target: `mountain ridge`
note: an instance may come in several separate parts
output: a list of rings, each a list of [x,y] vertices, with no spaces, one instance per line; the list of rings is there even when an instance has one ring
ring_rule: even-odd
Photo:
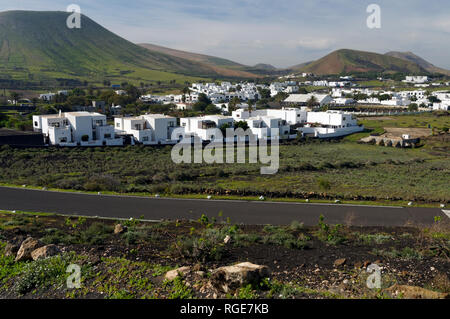
[[[19,74],[26,77],[30,74],[39,74],[54,78],[67,76],[72,77],[129,77],[139,79],[159,80],[159,76],[169,78],[181,75],[196,77],[226,77],[230,75],[223,75],[220,68],[213,68],[209,65],[180,58],[143,48],[111,32],[86,16],[82,14],[80,29],[70,29],[66,27],[67,12],[53,11],[6,11],[0,13],[0,60],[2,64],[1,72],[9,74]],[[254,77],[255,75],[236,71],[231,77]]]
[[[206,64],[214,68],[220,68],[223,73],[232,75],[237,73],[238,71],[240,75],[251,77],[249,76],[255,76],[255,73],[259,75],[264,75],[265,72],[269,74],[278,71],[277,68],[269,64],[260,63],[253,66],[249,66],[223,58],[203,54],[180,50],[170,48],[148,43],[139,43],[140,46],[153,51],[159,52],[189,60]]]
[[[45,79],[100,79],[145,81],[170,80],[174,79],[195,81],[203,78],[216,79],[252,79],[267,76],[285,75],[289,72],[306,72],[320,75],[359,72],[400,72],[413,74],[432,73],[440,73],[450,75],[450,71],[435,66],[411,52],[389,52],[384,54],[346,49],[336,50],[317,60],[300,64],[287,69],[279,69],[269,64],[260,63],[253,66],[249,66],[226,59],[207,55],[172,49],[152,44],[135,44],[113,33],[86,16],[82,15],[82,29],[67,29],[66,22],[69,13],[58,11],[0,11],[0,80],[16,79],[29,80],[34,78]]]
[[[447,70],[436,66],[410,51],[407,52],[391,51],[384,54],[390,56],[394,57],[413,62],[417,64],[426,70],[431,73],[439,73],[443,74],[448,75],[450,76],[450,70]]]
[[[339,49],[315,61],[308,63],[299,65],[299,67],[292,67],[291,70],[298,72],[309,72],[320,75],[359,72],[368,72],[372,71],[381,72],[395,72],[418,73],[428,72],[426,70],[416,63],[402,59],[381,54],[371,52],[346,49]]]

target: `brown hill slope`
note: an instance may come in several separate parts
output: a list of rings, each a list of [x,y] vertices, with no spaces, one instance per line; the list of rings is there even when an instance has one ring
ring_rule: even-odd
[[[402,52],[392,51],[387,53],[384,55],[395,57],[403,60],[412,62],[417,64],[426,70],[431,73],[438,73],[448,75],[450,76],[450,70],[448,70],[441,68],[435,66],[424,59],[418,56],[411,52]]]
[[[354,72],[366,72],[370,71],[385,72],[427,73],[426,70],[416,63],[385,55],[370,52],[342,49],[333,52],[322,58],[306,65],[301,65],[301,67],[293,70],[299,72],[311,72],[318,75],[347,73]]]
[[[173,49],[152,44],[144,43],[139,45],[144,48],[145,48],[151,52],[156,52],[164,54],[202,64],[207,66],[219,74],[228,77],[241,77],[245,78],[260,77],[260,76],[250,72],[245,71],[248,67],[238,63],[225,59],[206,55],[189,52],[180,50]]]

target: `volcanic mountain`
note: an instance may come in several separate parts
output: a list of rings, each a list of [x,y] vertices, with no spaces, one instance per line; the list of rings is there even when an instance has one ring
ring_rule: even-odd
[[[164,53],[159,50],[149,50],[126,40],[104,28],[86,16],[82,15],[81,20],[81,28],[69,29],[65,24],[70,13],[64,12],[7,11],[0,13],[0,74],[15,78],[42,78],[77,78],[88,79],[115,78],[139,80],[168,80],[186,77],[205,77],[209,78],[238,77],[249,78],[257,76],[252,73],[238,70],[231,72],[227,69],[219,66],[213,68],[210,64]]]

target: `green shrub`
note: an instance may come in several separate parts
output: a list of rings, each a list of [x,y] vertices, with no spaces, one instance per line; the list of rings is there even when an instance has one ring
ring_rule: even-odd
[[[86,230],[79,232],[78,239],[80,244],[95,245],[99,245],[104,243],[106,239],[108,239],[113,232],[113,227],[102,223],[96,222],[91,225]]]
[[[330,190],[331,188],[331,183],[327,180],[323,178],[319,178],[317,181],[317,183],[320,189],[324,190],[327,191],[325,190]]]
[[[206,261],[217,261],[221,260],[225,252],[224,245],[225,247],[224,240],[229,234],[234,242],[238,232],[237,226],[222,226],[224,227],[216,228],[208,227],[198,236],[185,237],[179,240],[172,248],[178,254],[182,257],[188,259],[205,262]],[[195,230],[194,228],[191,232],[192,235]],[[207,223],[208,219],[203,222]]]
[[[377,255],[389,258],[409,259],[407,260],[413,259],[417,259],[419,260],[423,258],[423,254],[413,248],[409,247],[406,247],[401,250],[393,249],[389,251],[387,250],[379,250],[375,249],[371,252]]]
[[[324,222],[324,217],[322,214],[319,218],[319,224],[318,222],[319,229],[317,232],[317,236],[319,240],[324,241],[328,243],[333,245],[337,245],[342,243],[346,240],[345,238],[341,233],[341,231],[342,225],[339,224],[332,226],[329,225]]]
[[[43,289],[51,286],[55,284],[63,284],[68,276],[66,270],[70,262],[66,256],[55,256],[49,258],[37,260],[26,264],[21,274],[16,283],[15,288],[18,293],[22,295],[27,293],[35,289],[39,288]]]
[[[265,226],[264,230],[268,235],[263,236],[262,241],[263,244],[283,246],[290,249],[304,249],[308,247],[309,238],[304,236],[300,236],[296,237],[285,229],[281,227],[273,226]]]
[[[55,228],[45,229],[45,234],[41,239],[42,242],[47,245],[52,244],[71,244],[76,243],[77,239],[73,236],[72,235],[58,229]]]
[[[147,233],[145,231],[141,230],[128,230],[123,236],[127,245],[133,245],[147,237]]]
[[[365,244],[370,245],[374,243],[377,244],[382,244],[391,240],[392,240],[392,236],[385,234],[379,233],[381,234],[357,234],[358,238],[358,240]]]
[[[304,224],[297,221],[294,221],[290,224],[289,229],[292,231],[300,231],[304,228]]]
[[[238,289],[237,294],[237,299],[241,299],[245,300],[245,299],[249,300],[252,299],[256,299],[258,298],[258,294],[257,291],[254,290],[251,284],[249,284],[246,286]]]
[[[114,176],[106,175],[100,175],[96,176],[91,176],[83,186],[86,191],[115,191],[119,190],[120,186],[120,181],[113,177]]]
[[[4,256],[4,248],[6,244],[0,241],[0,290],[7,288],[6,284],[9,280],[17,278],[22,271],[25,264],[23,263],[15,263],[15,256]]]
[[[168,294],[168,299],[193,299],[194,295],[193,291],[188,287],[185,284],[181,277],[177,276],[173,281],[164,281],[163,286],[166,290]]]

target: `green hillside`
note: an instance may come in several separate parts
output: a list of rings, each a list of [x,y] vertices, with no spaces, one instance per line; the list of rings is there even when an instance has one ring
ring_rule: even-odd
[[[382,72],[394,72],[417,73],[427,73],[426,70],[416,63],[393,57],[376,53],[344,49],[335,51],[324,57],[307,65],[303,65],[299,68],[294,68],[294,71],[303,72],[311,72],[318,75],[329,74],[335,74],[357,72],[367,72],[371,71]]]
[[[81,21],[81,29],[70,29],[66,27],[67,12],[56,12],[8,11],[0,13],[0,73],[3,78],[31,80],[36,79],[48,79],[63,78],[86,79],[92,81],[100,81],[104,79],[117,80],[149,81],[182,80],[194,80],[198,77],[220,77],[219,73],[207,65],[157,52],[149,51],[114,34],[83,15]]]

